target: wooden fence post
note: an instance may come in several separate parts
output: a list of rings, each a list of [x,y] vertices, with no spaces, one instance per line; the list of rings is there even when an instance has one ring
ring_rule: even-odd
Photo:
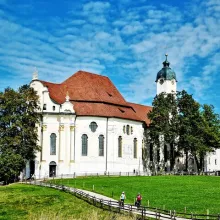
[[[101,208],[103,208],[103,200],[101,198],[100,202],[101,204]]]
[[[207,209],[207,218],[205,219],[209,219],[209,209]]]
[[[109,204],[109,209],[111,212],[111,199],[108,203],[109,203],[108,206]]]

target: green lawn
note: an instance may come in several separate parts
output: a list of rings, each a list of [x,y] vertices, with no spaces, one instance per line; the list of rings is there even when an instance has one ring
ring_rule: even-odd
[[[30,185],[20,184],[13,184],[8,186],[0,186],[0,219],[3,220],[29,219],[33,220],[35,219],[48,220],[57,219],[55,220],[89,219],[93,220],[102,219],[106,220],[115,219],[132,219],[127,216],[123,216],[100,209],[93,206],[84,201],[79,199],[72,195],[58,190],[42,187]]]
[[[79,188],[83,188],[92,191],[94,185],[95,191],[118,200],[122,191],[125,191],[127,197],[126,202],[129,203],[133,203],[137,193],[140,192],[143,198],[143,205],[148,205],[148,199],[151,207],[164,208],[168,210],[175,210],[178,212],[184,212],[185,206],[188,213],[206,214],[208,208],[210,214],[216,214],[220,213],[220,177],[214,176],[150,176],[148,177],[88,177],[72,179],[53,180],[57,183]]]

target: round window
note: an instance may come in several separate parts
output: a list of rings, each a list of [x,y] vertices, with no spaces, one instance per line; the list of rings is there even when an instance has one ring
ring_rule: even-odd
[[[96,122],[91,122],[89,128],[90,126],[91,131],[94,132],[95,132],[98,126]]]

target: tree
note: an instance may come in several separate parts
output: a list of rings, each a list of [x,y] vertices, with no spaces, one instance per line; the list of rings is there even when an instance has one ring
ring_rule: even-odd
[[[178,146],[179,144],[179,149],[183,150],[186,156],[185,165],[185,170],[188,171],[188,163],[189,153],[191,153],[194,157],[196,161],[197,159],[197,155],[198,149],[201,145],[200,133],[199,129],[201,126],[201,118],[199,108],[200,110],[200,104],[193,99],[192,95],[190,95],[184,90],[180,92],[177,92],[178,113],[179,129],[178,134],[179,132],[179,139]]]
[[[33,89],[26,85],[24,85],[16,91],[10,88],[5,89],[5,91],[0,93],[0,180],[8,183],[16,177],[24,169],[26,162],[35,158],[35,154],[40,148],[37,144],[37,129],[36,124],[39,123],[40,114],[36,113],[39,109],[38,104],[38,97],[36,93]]]
[[[183,151],[186,157],[185,170],[188,171],[188,160],[190,154],[194,157],[197,167],[198,173],[204,169],[204,158],[207,153],[213,151],[218,148],[220,148],[220,122],[219,115],[214,113],[214,107],[210,105],[205,105],[201,106],[193,97],[184,90],[175,94],[168,94],[162,93],[156,96],[153,102],[153,109],[148,114],[148,116],[151,121],[150,128],[148,133],[150,142],[156,146],[160,147],[160,144],[170,144],[170,160],[171,170],[173,169],[175,162],[175,158],[182,153]]]
[[[151,121],[150,127],[149,130],[149,141],[159,148],[161,144],[165,144],[169,143],[171,149],[170,153],[171,169],[172,170],[174,166],[175,162],[175,158],[178,154],[177,155],[177,151],[175,151],[175,147],[178,135],[178,118],[177,105],[176,98],[174,94],[171,94],[161,93],[154,98],[153,103],[153,109],[148,113],[148,117]]]
[[[188,168],[188,154],[191,153],[195,160],[197,167],[198,172],[204,171],[204,158],[207,153],[215,150],[220,147],[220,124],[219,115],[214,113],[214,107],[210,105],[206,105],[206,104],[202,106],[197,102],[193,99],[192,95],[187,94],[187,92],[183,90],[182,92],[178,92],[177,96],[179,115],[179,122],[180,126],[179,135],[179,144],[184,151],[186,155],[186,171]]]

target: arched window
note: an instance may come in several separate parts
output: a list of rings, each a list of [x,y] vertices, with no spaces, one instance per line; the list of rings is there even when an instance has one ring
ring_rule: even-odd
[[[118,138],[118,157],[122,157],[122,138],[120,135]]]
[[[150,161],[153,161],[153,145],[154,144],[150,143]]]
[[[47,109],[47,105],[45,104],[43,104],[43,110],[46,110]]]
[[[128,136],[130,133],[130,126],[128,124],[126,127],[126,132]]]
[[[104,135],[99,135],[99,156],[104,156]]]
[[[157,161],[159,164],[160,160],[160,148],[158,148],[157,151]]]
[[[56,134],[54,133],[53,132],[50,136],[50,155],[56,155]]]
[[[142,140],[142,160],[146,159],[145,158],[145,143],[143,138]]]
[[[164,145],[164,162],[167,162],[168,158],[168,154],[167,145]]]
[[[89,126],[92,132],[95,132],[98,126],[96,122],[91,122]]]
[[[82,156],[87,156],[88,150],[88,136],[85,134],[83,134],[82,137]]]
[[[125,135],[126,131],[126,126],[124,124],[123,128],[123,132]]]
[[[134,150],[133,148],[134,158],[137,158],[137,138],[134,138],[133,144]]]

